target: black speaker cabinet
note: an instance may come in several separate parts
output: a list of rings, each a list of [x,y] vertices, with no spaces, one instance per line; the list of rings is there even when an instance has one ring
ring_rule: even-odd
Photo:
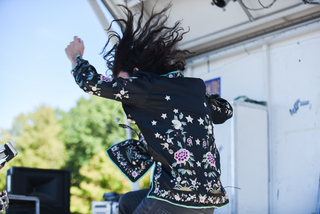
[[[40,214],[40,206],[39,199],[36,197],[28,196],[24,196],[18,195],[8,194],[9,202],[9,209],[6,210],[6,214]]]
[[[9,195],[10,194],[28,196],[35,197],[39,198],[40,204],[40,213],[43,214],[70,214],[70,191],[71,175],[70,170],[64,169],[60,170],[48,169],[28,168],[22,167],[11,167],[7,172],[7,182],[6,189]],[[18,201],[14,204],[10,205],[10,196],[9,198],[9,209],[7,210],[12,210],[16,207],[21,206]]]

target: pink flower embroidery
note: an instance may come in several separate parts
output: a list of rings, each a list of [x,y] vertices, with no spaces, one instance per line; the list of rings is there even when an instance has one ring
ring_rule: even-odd
[[[206,158],[208,162],[211,166],[215,166],[215,160],[211,152],[207,152],[206,154]]]
[[[188,161],[190,157],[189,151],[185,149],[182,149],[178,150],[178,151],[174,153],[174,157],[177,162],[177,164],[179,164],[184,163]]]

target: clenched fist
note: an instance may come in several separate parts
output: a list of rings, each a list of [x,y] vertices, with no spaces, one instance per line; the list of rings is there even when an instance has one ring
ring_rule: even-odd
[[[84,44],[82,40],[76,36],[74,36],[74,40],[71,42],[70,43],[65,50],[66,53],[68,58],[71,62],[72,63],[72,67],[74,67],[76,63],[76,56],[79,55],[82,57],[84,50]]]

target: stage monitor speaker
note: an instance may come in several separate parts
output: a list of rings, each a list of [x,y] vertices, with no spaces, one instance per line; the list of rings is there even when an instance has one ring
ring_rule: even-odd
[[[9,194],[8,196],[9,200],[9,209],[6,210],[6,214],[39,214],[40,212],[40,205],[39,200],[37,197],[25,196]]]
[[[7,184],[6,189],[9,194],[22,195],[35,197],[39,198],[40,202],[40,214],[55,214],[59,213],[68,214],[70,213],[70,191],[71,175],[70,170],[66,169],[59,170],[49,169],[28,168],[22,167],[11,167],[7,172]],[[9,207],[11,207],[10,198],[9,199]]]

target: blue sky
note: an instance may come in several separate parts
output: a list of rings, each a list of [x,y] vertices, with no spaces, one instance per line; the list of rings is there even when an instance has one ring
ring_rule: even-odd
[[[105,73],[106,69],[106,65],[100,53],[107,40],[107,37],[87,0],[57,0],[53,1],[41,0],[0,0],[0,63],[1,67],[0,74],[0,128],[11,128],[13,119],[21,113],[27,114],[28,112],[32,112],[41,105],[45,105],[55,108],[59,108],[66,111],[75,106],[77,101],[80,97],[87,96],[75,83],[70,73],[71,67],[71,63],[67,58],[64,50],[75,34],[84,41],[85,47],[84,58],[89,60],[89,62],[95,66],[99,73]]]

